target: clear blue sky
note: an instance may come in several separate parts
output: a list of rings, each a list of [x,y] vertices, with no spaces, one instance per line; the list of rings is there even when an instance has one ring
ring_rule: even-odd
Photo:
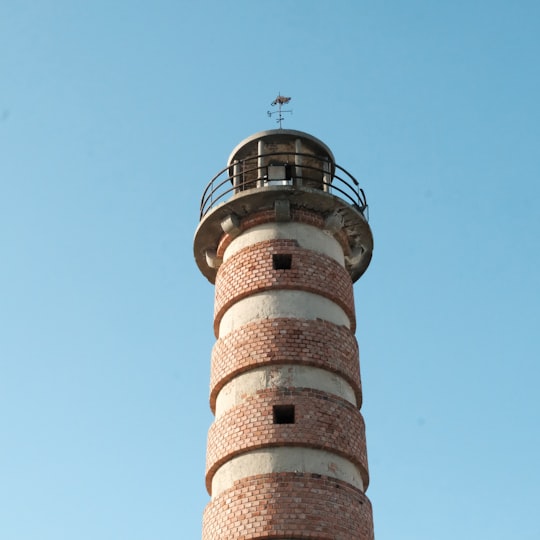
[[[5,540],[171,540],[200,538],[202,510],[208,499],[203,480],[207,428],[212,420],[207,404],[214,290],[194,266],[192,243],[201,192],[240,139],[276,125],[265,114],[278,91],[293,98],[285,127],[307,131],[329,144],[339,163],[359,179],[367,194],[375,243],[373,265],[355,286],[371,478],[376,540],[538,540],[540,536],[540,396],[539,392],[540,200],[540,3],[533,1],[243,1],[239,2],[4,0],[0,3],[0,539]]]

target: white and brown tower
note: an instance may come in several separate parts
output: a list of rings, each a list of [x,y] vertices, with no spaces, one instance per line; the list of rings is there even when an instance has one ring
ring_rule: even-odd
[[[211,497],[203,517],[203,540],[260,539],[373,540],[372,508],[365,494],[368,478],[364,422],[359,410],[362,400],[352,283],[364,273],[371,259],[373,240],[366,218],[367,202],[355,179],[336,164],[330,149],[318,139],[303,132],[280,129],[257,133],[243,141],[232,153],[226,168],[211,181],[203,195],[200,222],[194,240],[195,259],[202,273],[215,285],[214,330],[217,340],[212,353],[210,404],[216,418],[208,433],[206,484]]]

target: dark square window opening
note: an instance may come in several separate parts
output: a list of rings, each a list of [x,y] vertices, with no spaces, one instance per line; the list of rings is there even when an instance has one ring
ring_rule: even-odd
[[[291,269],[292,261],[292,254],[272,254],[273,266],[273,270],[286,270]]]
[[[295,424],[295,405],[273,405],[273,424]]]

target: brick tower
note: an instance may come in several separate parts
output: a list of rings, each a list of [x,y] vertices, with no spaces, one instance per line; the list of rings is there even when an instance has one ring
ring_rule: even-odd
[[[371,260],[373,239],[366,217],[367,203],[357,181],[336,163],[331,150],[309,133],[280,129],[260,132],[244,140],[232,152],[227,167],[210,182],[202,197],[200,221],[194,240],[195,259],[202,273],[215,285],[214,330],[217,340],[212,352],[210,404],[216,418],[208,431],[206,485],[211,498],[203,517],[203,540],[260,539],[373,540],[372,508],[365,494],[368,482],[364,421],[359,411],[362,400],[352,283],[362,275]]]

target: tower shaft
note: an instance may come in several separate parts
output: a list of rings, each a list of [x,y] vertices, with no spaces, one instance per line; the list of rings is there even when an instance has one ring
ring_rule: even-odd
[[[352,280],[362,273],[369,262],[372,245],[371,234],[359,206],[355,208],[330,193],[334,167],[332,155],[323,144],[305,133],[276,130],[246,140],[232,156],[228,169],[233,187],[233,198],[203,215],[195,240],[196,257],[203,272],[215,285],[214,330],[217,340],[212,352],[210,403],[215,419],[208,433],[206,485],[211,498],[203,517],[203,540],[261,539],[373,540],[371,505],[365,493],[369,482],[364,421],[359,410],[362,400]],[[254,170],[245,162],[255,160]]]

